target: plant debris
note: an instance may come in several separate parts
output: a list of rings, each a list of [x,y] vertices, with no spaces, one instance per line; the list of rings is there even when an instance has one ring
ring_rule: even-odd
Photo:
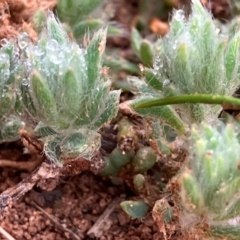
[[[0,39],[13,39],[17,37],[19,33],[24,31],[27,32],[32,39],[36,39],[36,34],[29,22],[31,18],[37,10],[41,9],[46,10],[53,10],[57,3],[57,0],[0,0],[0,23],[1,27],[0,32]]]

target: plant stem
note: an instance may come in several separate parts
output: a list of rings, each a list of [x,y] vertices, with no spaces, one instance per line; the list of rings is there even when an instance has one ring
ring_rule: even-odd
[[[216,104],[223,104],[225,103],[235,105],[240,107],[240,99],[229,96],[218,95],[202,94],[194,94],[192,95],[183,95],[158,99],[150,100],[149,99],[145,102],[137,103],[132,105],[134,109],[147,108],[151,107],[169,105],[180,104],[195,103]]]

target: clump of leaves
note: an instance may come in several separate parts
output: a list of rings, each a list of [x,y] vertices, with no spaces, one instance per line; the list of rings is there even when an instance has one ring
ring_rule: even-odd
[[[210,234],[218,235],[222,237],[229,237],[226,239],[237,239],[239,235],[239,225],[236,220],[239,216],[239,208],[240,196],[239,192],[240,182],[239,159],[240,150],[239,135],[239,126],[230,122],[225,126],[222,124],[216,127],[212,127],[204,123],[201,127],[193,126],[190,139],[190,150],[189,162],[179,175],[179,182],[181,189],[181,195],[182,201],[185,211],[185,217],[194,213],[199,221],[205,221],[209,226]]]
[[[221,35],[212,18],[211,14],[202,6],[201,2],[197,0],[192,0],[192,12],[187,19],[183,10],[178,10],[174,12],[170,25],[170,32],[166,37],[159,40],[156,47],[157,54],[154,65],[157,75],[163,86],[163,92],[164,96],[176,96],[184,94],[209,94],[232,95],[239,84],[239,56],[240,32],[233,35]],[[191,123],[204,121],[211,121],[220,112],[220,107],[210,107],[206,105],[194,104],[182,107],[182,110],[185,120]]]
[[[234,102],[238,105],[239,101],[228,96],[233,94],[239,85],[239,55],[240,33],[232,28],[224,34],[220,32],[213,19],[211,14],[202,6],[201,2],[197,0],[192,0],[192,11],[187,19],[183,10],[176,10],[173,14],[170,24],[170,32],[164,37],[158,40],[154,45],[155,59],[153,62],[153,68],[143,68],[144,79],[147,84],[143,89],[143,82],[138,89],[138,95],[141,96],[128,103],[130,107],[135,111],[141,114],[167,119],[162,113],[163,106],[176,103],[177,107],[171,108],[172,113],[176,109],[180,114],[185,123],[190,124],[205,121],[210,123],[215,120],[221,110],[221,106],[215,105],[220,104]],[[141,45],[143,41],[136,31],[135,37],[133,36],[134,49],[140,54]],[[180,122],[170,123],[170,126],[176,129]],[[215,104],[214,106],[204,105],[200,103]],[[190,103],[181,106],[182,103]],[[175,119],[172,117],[168,117],[168,119]],[[148,67],[152,64],[147,64]]]
[[[25,77],[21,83],[21,90],[22,100],[26,110],[36,122],[40,122],[51,129],[49,136],[44,138],[45,146],[44,152],[55,162],[61,162],[65,158],[76,158],[81,156],[89,159],[100,146],[100,137],[97,131],[105,122],[107,122],[117,114],[120,91],[110,91],[110,87],[111,83],[106,75],[102,71],[102,56],[105,48],[106,36],[106,29],[102,29],[95,33],[87,47],[79,47],[75,42],[70,40],[65,30],[50,12],[45,26],[37,43],[31,43],[27,35],[23,34],[19,36],[19,45],[22,51],[22,60],[26,66],[25,71]]]

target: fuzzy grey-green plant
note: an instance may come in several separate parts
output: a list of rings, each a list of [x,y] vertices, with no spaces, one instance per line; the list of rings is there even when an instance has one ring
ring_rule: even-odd
[[[230,31],[223,34],[215,24],[211,14],[204,8],[199,0],[192,0],[192,11],[187,19],[183,10],[178,10],[174,11],[170,24],[170,32],[154,44],[155,54],[153,69],[149,68],[144,68],[143,73],[146,84],[142,81],[135,78],[130,79],[131,85],[136,87],[136,98],[129,102],[129,105],[133,110],[141,115],[155,119],[160,119],[180,133],[186,133],[188,125],[205,121],[210,123],[216,120],[221,110],[220,104],[231,101],[235,101],[237,99],[227,98],[233,94],[239,85],[239,61],[240,31]],[[133,29],[132,40],[132,46],[135,52],[140,56],[140,48],[143,38]],[[176,107],[166,106],[170,104],[176,104]],[[207,105],[209,103],[215,103],[215,105]],[[180,105],[183,103],[188,103],[190,104]],[[200,103],[207,103],[206,105]]]
[[[161,118],[163,106],[174,104],[179,104],[175,108],[180,114],[185,123],[189,124],[194,123],[199,123],[204,120],[208,122],[214,121],[222,108],[216,105],[225,103],[234,102],[239,106],[240,102],[235,99],[228,97],[234,93],[239,84],[239,32],[237,27],[229,29],[228,31],[221,31],[209,12],[204,8],[199,0],[192,0],[192,13],[186,18],[184,10],[176,10],[173,14],[170,24],[170,32],[153,45],[155,57],[153,68],[144,68],[142,72],[145,80],[148,85],[148,91],[143,92],[139,89],[140,96],[129,104],[135,111],[145,115],[150,115]],[[133,29],[132,36],[132,47],[135,53],[140,57],[142,39],[138,32]],[[151,54],[147,54],[151,48],[144,53],[146,59],[142,63],[148,62],[147,66],[150,66],[149,61]],[[204,105],[200,103],[215,104],[214,106]],[[150,97],[146,98],[145,94],[151,92]],[[181,106],[184,102],[185,106]]]
[[[22,52],[21,60],[25,63],[25,76],[22,80],[21,85],[21,92],[23,105],[28,113],[35,122],[41,122],[46,126],[52,129],[57,135],[51,132],[51,136],[44,138],[45,146],[45,153],[52,159],[57,161],[61,158],[68,157],[76,158],[81,156],[89,159],[100,146],[100,138],[97,131],[103,124],[107,122],[117,114],[120,91],[110,91],[111,82],[108,78],[102,71],[102,56],[105,50],[106,36],[106,29],[102,29],[95,33],[88,46],[80,47],[75,42],[70,40],[66,32],[61,25],[50,12],[46,24],[37,43],[31,43],[28,37],[25,33],[19,36],[18,42]]]
[[[181,193],[182,203],[185,209],[185,217],[189,214],[194,213],[200,221],[206,221],[210,227],[211,233],[224,237],[229,237],[226,239],[237,239],[239,232],[239,224],[236,223],[239,217],[240,195],[240,181],[239,160],[240,150],[239,135],[240,131],[239,126],[234,123],[230,123],[225,126],[223,124],[214,127],[204,124],[200,127],[193,126],[190,139],[190,150],[189,162],[179,175],[179,181],[181,189]]]
[[[0,142],[14,141],[19,138],[18,129],[24,126],[24,124],[17,115],[16,109],[18,104],[16,86],[16,74],[19,69],[18,56],[19,54],[17,48],[14,43],[5,39],[1,39],[1,44],[2,46],[0,50]]]
[[[165,97],[172,96],[176,96],[186,94],[207,94],[232,95],[239,84],[239,60],[240,32],[228,36],[220,33],[212,18],[212,15],[204,8],[199,0],[192,0],[192,12],[187,19],[183,10],[176,10],[173,14],[170,24],[170,32],[164,38],[160,39],[156,45],[156,55],[154,63],[154,68],[163,86],[163,93]],[[218,115],[220,108],[211,106],[196,104],[190,104],[181,108],[184,116],[185,121],[192,123],[195,122],[200,122],[203,120],[212,121],[214,117]]]

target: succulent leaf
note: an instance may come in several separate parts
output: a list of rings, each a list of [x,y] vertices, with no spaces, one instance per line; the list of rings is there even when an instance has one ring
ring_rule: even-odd
[[[132,28],[131,33],[131,46],[135,54],[139,57],[140,57],[140,47],[143,39],[142,38],[140,34],[136,28]]]
[[[146,214],[149,208],[147,204],[145,202],[141,201],[124,201],[120,203],[120,205],[122,208],[131,218],[136,219],[143,218]]]
[[[143,173],[150,169],[156,162],[157,158],[157,157],[154,151],[151,147],[143,147],[139,149],[136,154],[133,158],[132,163],[134,170],[135,173]]]
[[[57,111],[55,101],[53,96],[48,86],[46,79],[45,79],[36,71],[32,73],[31,78],[31,88],[32,98],[34,102],[36,107],[41,113],[40,118],[46,118],[50,123],[54,124],[56,119],[57,119]]]
[[[144,65],[148,67],[152,67],[153,63],[153,61],[154,55],[152,46],[150,42],[146,40],[143,40],[140,46],[140,53],[141,59]]]

